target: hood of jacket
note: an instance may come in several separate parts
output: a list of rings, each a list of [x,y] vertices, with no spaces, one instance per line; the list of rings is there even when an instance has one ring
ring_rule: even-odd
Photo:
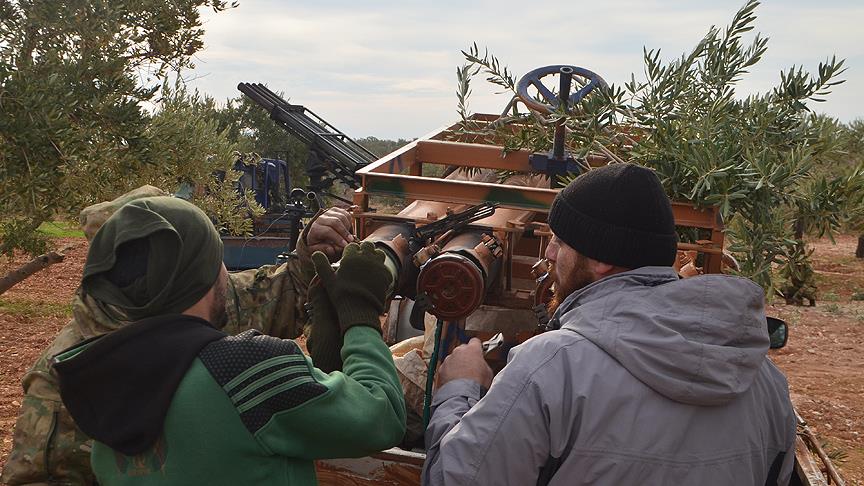
[[[769,344],[762,289],[750,280],[724,275],[706,275],[681,280],[670,267],[644,267],[607,277],[574,292],[564,300],[553,318],[559,320],[562,329],[577,332],[614,358],[634,376],[657,392],[675,401],[701,406],[722,405],[748,390],[766,356]]]
[[[89,339],[61,352],[52,359],[52,367],[58,375],[60,394],[64,404],[78,427],[88,436],[126,455],[139,454],[151,446],[162,432],[164,421],[175,392],[192,362],[204,346],[226,335],[211,326],[207,321],[193,316],[175,314],[154,317],[131,323],[111,333]]]

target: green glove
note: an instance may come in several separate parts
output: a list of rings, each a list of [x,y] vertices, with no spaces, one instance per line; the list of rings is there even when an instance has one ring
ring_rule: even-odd
[[[308,304],[310,308],[310,328],[307,346],[314,365],[325,373],[329,373],[342,369],[341,349],[342,345],[342,335],[334,308],[327,294],[320,281],[313,281],[310,285],[308,293]]]
[[[320,252],[315,252],[311,257],[321,283],[325,289],[335,309],[343,335],[350,328],[356,325],[362,325],[380,329],[380,321],[379,316],[383,313],[388,291],[392,282],[392,276],[384,264],[385,254],[370,242],[362,242],[361,244],[353,243],[346,246],[338,270],[334,272],[326,256]]]

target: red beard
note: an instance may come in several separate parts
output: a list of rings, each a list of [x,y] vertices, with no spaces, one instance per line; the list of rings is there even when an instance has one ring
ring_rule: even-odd
[[[572,269],[565,275],[558,273],[555,274],[555,282],[553,285],[553,295],[547,305],[547,310],[550,317],[553,315],[563,301],[571,294],[596,281],[598,279],[590,272],[588,261],[585,257],[580,256],[576,261]],[[556,271],[561,269],[556,266]]]
[[[551,317],[557,310],[561,303],[563,299],[559,299],[558,294],[553,294],[553,296],[546,305],[548,315]]]

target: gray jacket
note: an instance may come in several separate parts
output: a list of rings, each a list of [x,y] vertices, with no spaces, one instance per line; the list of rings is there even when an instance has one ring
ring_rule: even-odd
[[[568,296],[554,316],[562,328],[539,335],[511,350],[506,367],[496,376],[488,392],[470,380],[457,380],[440,387],[433,396],[433,415],[426,433],[427,458],[423,473],[424,485],[626,485],[764,485],[770,473],[782,486],[788,483],[794,462],[795,420],[784,375],[765,357],[769,346],[762,289],[747,279],[715,275],[680,280],[670,267],[645,267],[604,278]]]

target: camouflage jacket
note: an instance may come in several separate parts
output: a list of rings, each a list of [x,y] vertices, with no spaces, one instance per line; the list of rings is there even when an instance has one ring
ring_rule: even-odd
[[[51,358],[61,351],[89,338],[110,332],[127,323],[110,309],[101,308],[94,300],[79,295],[73,300],[73,318],[62,330],[23,378],[24,398],[14,431],[13,448],[0,476],[0,482],[9,485],[90,485],[96,483],[90,465],[90,453],[92,441],[77,428],[60,400],[57,377],[50,365]],[[250,329],[256,329],[265,334],[283,338],[294,338],[302,334],[306,317],[303,310],[309,282],[315,271],[308,260],[293,259],[288,262],[230,274],[226,303],[228,322],[224,330],[231,335]]]

